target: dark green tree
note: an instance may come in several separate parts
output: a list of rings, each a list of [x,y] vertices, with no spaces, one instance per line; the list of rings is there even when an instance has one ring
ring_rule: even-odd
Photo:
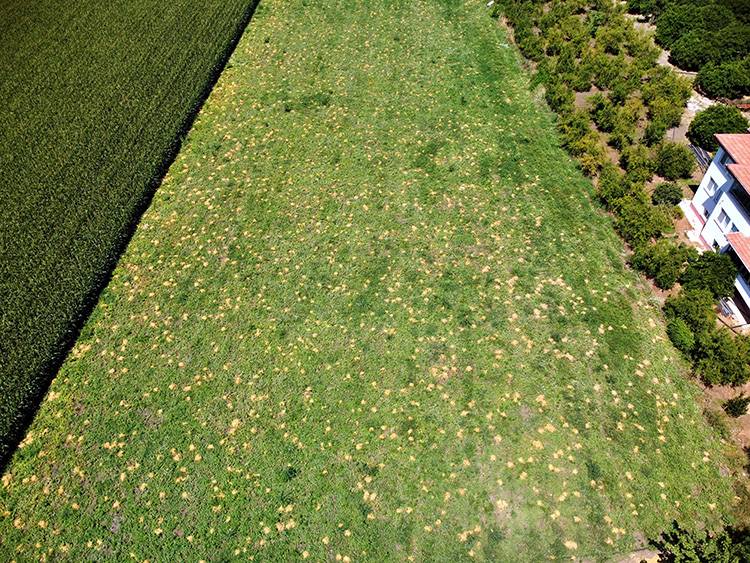
[[[687,137],[692,143],[712,152],[718,150],[719,144],[715,137],[716,133],[742,133],[747,132],[749,124],[738,108],[721,104],[716,104],[702,111],[698,112],[688,128]]]
[[[732,552],[732,541],[724,530],[713,536],[704,532],[691,532],[680,527],[677,522],[673,522],[672,530],[664,531],[659,539],[651,541],[652,546],[659,551],[659,561],[665,563],[738,563]]]
[[[737,99],[750,93],[750,57],[740,61],[731,61],[719,64],[709,63],[703,66],[698,73],[695,82],[696,87],[708,97],[716,99]]]
[[[715,329],[698,335],[694,353],[696,371],[704,382],[710,385],[728,385],[735,386],[742,385],[750,379],[750,341],[746,336],[734,335],[727,329]]]
[[[639,182],[645,182],[651,178],[655,170],[655,163],[650,150],[643,145],[637,144],[628,147],[623,150],[621,154],[620,161],[621,166],[626,170],[628,176],[632,181]]]
[[[667,334],[674,346],[686,356],[691,357],[695,344],[695,337],[692,331],[685,321],[679,318],[668,319],[667,326]]]
[[[715,42],[706,37],[705,31],[701,30],[696,30],[682,35],[672,46],[669,59],[671,63],[682,69],[690,71],[697,71],[704,65],[709,62],[718,60],[722,54]]]
[[[695,335],[710,331],[715,326],[716,320],[714,308],[716,300],[711,292],[703,289],[683,289],[678,295],[667,298],[664,307],[664,312],[668,319],[678,318],[683,320]]]
[[[656,205],[676,205],[683,199],[683,192],[679,185],[671,182],[666,182],[657,185],[652,195],[652,202]]]
[[[734,290],[734,282],[737,275],[737,267],[728,255],[711,252],[705,252],[691,262],[682,277],[681,282],[684,288],[689,289],[708,290],[716,299],[730,296]]]
[[[673,287],[687,267],[689,262],[697,257],[697,250],[689,246],[666,239],[661,239],[650,245],[644,245],[636,250],[631,261],[632,265],[653,279],[655,284],[662,289],[669,289]]]
[[[740,394],[742,395],[724,401],[722,407],[727,414],[732,417],[740,417],[747,413],[748,407],[750,404],[750,397]]]
[[[673,4],[666,9],[657,19],[657,28],[655,36],[657,43],[668,49],[682,36],[688,32],[699,28],[702,22],[696,18],[696,9],[688,4]]]
[[[656,170],[659,175],[669,180],[676,180],[682,178],[689,178],[695,166],[695,158],[692,152],[687,146],[673,142],[665,141],[658,147],[656,158]]]

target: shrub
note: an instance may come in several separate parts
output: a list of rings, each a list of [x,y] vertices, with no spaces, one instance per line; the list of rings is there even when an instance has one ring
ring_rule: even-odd
[[[559,113],[565,111],[572,111],[574,106],[574,92],[560,80],[555,80],[547,84],[545,92],[545,98],[550,108],[554,111]]]
[[[620,105],[626,102],[627,98],[639,87],[639,76],[633,74],[633,69],[630,65],[621,70],[623,71],[614,79],[610,86],[609,99],[616,105]],[[638,101],[640,104],[639,98],[630,98]]]
[[[594,69],[589,65],[584,62],[577,64],[574,74],[571,77],[571,82],[570,86],[577,92],[586,92],[590,90],[593,83]]]
[[[725,412],[732,417],[740,417],[747,413],[748,407],[750,404],[750,397],[746,396],[744,394],[730,399],[724,402],[722,406]]]
[[[695,82],[696,88],[710,98],[736,99],[750,93],[750,61],[747,59],[743,61],[732,61],[719,64],[709,63],[703,66],[698,73]]]
[[[573,148],[579,153],[577,157],[582,170],[587,176],[593,176],[600,170],[604,163],[606,158],[605,150],[599,140],[599,135],[594,131],[589,131],[589,133],[582,139]]]
[[[567,43],[561,50],[559,55],[557,58],[555,66],[555,72],[560,75],[574,74],[576,67],[576,59],[577,55],[573,46]]]
[[[557,27],[553,27],[548,29],[544,23],[540,23],[540,27],[546,40],[546,46],[545,51],[548,56],[557,56],[561,51],[566,42],[566,40],[561,30]]]
[[[692,331],[685,321],[679,318],[669,319],[667,323],[667,334],[674,346],[687,357],[691,356],[695,343],[695,337]]]
[[[719,133],[742,133],[746,132],[749,124],[738,108],[721,104],[716,104],[698,113],[690,124],[687,134],[688,138],[692,143],[712,152],[718,150],[719,146],[714,134]]]
[[[599,175],[597,187],[599,197],[607,208],[610,210],[615,202],[627,194],[624,179],[624,174],[621,173],[618,167],[611,163],[605,163]]]
[[[654,171],[655,165],[652,155],[648,148],[643,145],[633,145],[624,149],[621,154],[620,162],[622,166],[626,171],[628,176],[632,181],[641,183],[649,180],[652,176]]]
[[[691,150],[685,145],[667,141],[661,144],[657,152],[656,163],[657,161],[656,170],[659,175],[669,180],[673,180],[690,177],[695,166],[695,158]]]
[[[658,121],[664,123],[668,129],[670,127],[675,127],[680,124],[685,105],[681,105],[673,98],[657,96],[649,101],[649,116],[652,121]]]
[[[662,142],[668,129],[667,124],[662,121],[656,120],[649,122],[644,132],[643,141],[646,145],[650,147]]]
[[[583,171],[590,176],[594,176],[604,162],[605,154],[598,133],[590,128],[590,122],[588,113],[582,110],[578,110],[560,119],[559,127],[564,145],[571,155],[577,157]]]
[[[714,329],[703,334],[697,336],[695,355],[695,369],[705,383],[711,385],[727,385],[736,386],[744,384],[750,377],[750,341],[744,336],[732,336],[729,330],[721,329]]]
[[[632,144],[636,135],[636,130],[635,125],[623,119],[616,119],[609,138],[609,144],[619,151],[621,151]]]
[[[571,113],[561,116],[558,122],[558,128],[561,134],[563,144],[572,154],[577,155],[573,147],[583,139],[589,132],[593,132],[590,127],[590,122],[587,113],[582,110],[576,110]]]
[[[633,247],[637,247],[661,236],[663,232],[671,228],[672,224],[671,218],[660,209],[649,204],[632,195],[626,195],[616,202],[616,217],[615,226],[623,238]]]
[[[589,102],[591,106],[590,112],[593,120],[599,130],[605,132],[611,132],[614,126],[614,123],[617,116],[617,110],[607,97],[598,92],[590,98]]]
[[[660,49],[653,45],[651,38],[648,34],[641,32],[637,32],[634,28],[633,33],[628,42],[627,47],[628,52],[634,59],[633,64],[635,68],[641,71],[647,70],[655,65],[660,54]]]
[[[737,268],[730,257],[726,254],[721,254],[713,252],[705,252],[696,259],[692,261],[681,278],[681,282],[684,288],[710,291],[715,299],[730,296],[734,290],[734,283],[737,273]]]
[[[602,52],[595,52],[592,57],[592,62],[595,72],[594,84],[601,89],[609,89],[615,82],[618,78],[625,64],[624,56],[612,56]]]
[[[683,193],[681,188],[677,184],[668,182],[658,184],[652,195],[652,202],[656,205],[669,205],[673,206],[678,204],[683,198]]]
[[[641,89],[643,101],[651,108],[655,101],[660,98],[666,100],[679,108],[684,107],[691,94],[692,86],[689,80],[678,75],[671,69],[661,66],[657,66],[650,72],[646,82]]]
[[[631,98],[623,105],[617,109],[612,127],[609,144],[620,151],[632,144],[636,136],[636,125],[643,111],[643,105],[638,98]]]
[[[520,28],[520,30],[514,33],[515,40],[522,54],[529,59],[537,62],[541,60],[544,56],[542,45],[542,40],[532,31],[525,28]]]
[[[623,26],[616,26],[609,25],[599,27],[596,32],[595,37],[596,44],[603,46],[606,53],[615,55],[619,54],[626,39],[626,28]]]
[[[684,289],[676,296],[669,297],[666,301],[664,307],[665,316],[669,319],[682,319],[695,335],[709,331],[713,328],[716,323],[714,309],[715,298],[710,291],[699,289]]]
[[[671,289],[683,273],[690,260],[694,260],[697,254],[695,249],[683,244],[676,244],[669,240],[662,239],[651,245],[645,245],[637,249],[631,261],[632,265],[654,279],[655,284],[662,289]]]

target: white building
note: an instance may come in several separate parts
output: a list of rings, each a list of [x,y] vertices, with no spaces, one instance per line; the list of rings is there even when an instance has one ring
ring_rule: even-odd
[[[720,146],[700,184],[692,200],[680,204],[693,229],[689,236],[704,249],[730,253],[740,271],[735,281],[735,294],[725,303],[740,324],[750,323],[750,134],[717,134]]]

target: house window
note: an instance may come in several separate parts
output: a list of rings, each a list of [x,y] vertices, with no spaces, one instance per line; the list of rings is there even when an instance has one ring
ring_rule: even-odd
[[[725,150],[723,150],[723,153],[721,158],[719,162],[723,165],[725,165],[732,162],[729,153]]]
[[[717,182],[712,179],[714,178],[710,178],[708,184],[706,188],[706,190],[709,196],[713,196],[716,192],[718,186]]]
[[[724,210],[722,210],[719,215],[717,219],[718,224],[724,229],[730,224],[730,219],[729,217]]]
[[[732,222],[730,230],[734,233],[739,232],[739,230],[737,226],[733,223]]]

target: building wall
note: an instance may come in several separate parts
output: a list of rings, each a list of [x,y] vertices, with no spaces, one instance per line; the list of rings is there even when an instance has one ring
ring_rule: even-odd
[[[691,206],[704,222],[699,235],[707,245],[724,253],[729,247],[726,237],[734,225],[735,230],[750,236],[750,217],[728,192],[735,183],[734,177],[730,174],[726,167],[730,160],[723,164],[719,162],[725,157],[725,150],[720,147],[701,182],[691,202]],[[735,287],[739,296],[750,307],[750,286],[739,274],[735,280]],[[731,298],[727,299],[727,304],[736,318],[743,323],[750,322],[750,319],[745,319]],[[719,221],[723,211],[728,216],[729,222],[723,225]],[[712,192],[709,188],[714,181],[715,187]]]
[[[728,242],[725,235],[734,230],[750,236],[750,220],[746,214],[735,202],[734,198],[727,193],[722,191],[720,197],[713,210],[708,217],[701,233],[704,240],[708,245],[723,251],[727,248]],[[719,220],[723,218],[722,211],[729,217],[729,223],[724,218],[723,225]]]
[[[722,300],[731,313],[731,314],[739,325],[750,323],[750,319],[745,316],[736,304],[737,294],[731,298],[724,300]],[[740,298],[744,301],[747,308],[750,308],[750,287],[740,275],[737,275],[734,285]]]
[[[692,200],[694,206],[705,219],[713,210],[715,206],[715,199],[718,195],[719,190],[727,189],[731,185],[732,177],[724,165],[720,164],[721,159],[724,158],[725,152],[723,148],[719,148],[714,158],[702,180]],[[708,189],[712,179],[717,185],[716,191],[712,194]]]
[[[720,161],[725,156],[725,151],[720,148],[700,184],[693,199],[693,205],[697,212],[705,218],[705,223],[700,234],[706,244],[721,251],[726,250],[728,243],[725,235],[735,230],[750,236],[750,218],[744,210],[737,204],[735,198],[728,193],[734,182],[734,178]],[[713,193],[711,192],[712,180],[716,184]],[[730,221],[725,220],[727,215]],[[724,221],[720,222],[723,217]]]

